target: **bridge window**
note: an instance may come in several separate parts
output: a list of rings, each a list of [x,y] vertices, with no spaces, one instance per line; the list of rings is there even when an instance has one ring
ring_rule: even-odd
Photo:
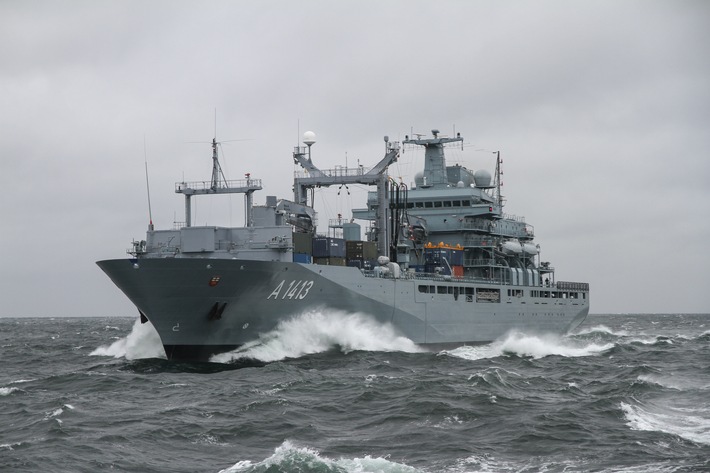
[[[451,207],[451,202],[449,201],[444,201],[443,203],[443,207]]]
[[[471,205],[471,204],[470,200],[463,200],[461,201],[462,205],[462,206],[467,207]]]
[[[457,200],[453,201],[452,202],[453,207],[460,207],[461,205],[461,201]]]
[[[424,205],[425,208],[431,208],[433,207],[433,203],[431,202],[425,202]]]
[[[442,206],[442,202],[438,201],[434,202],[434,207],[437,208],[441,208]]]

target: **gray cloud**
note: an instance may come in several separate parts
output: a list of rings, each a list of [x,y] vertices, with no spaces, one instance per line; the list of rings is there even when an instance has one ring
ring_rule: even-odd
[[[210,147],[186,142],[212,139],[216,108],[218,138],[253,140],[224,144],[224,165],[232,179],[249,172],[265,181],[263,193],[289,197],[293,167],[290,153],[301,132],[312,128],[319,136],[313,155],[322,168],[351,163],[373,164],[383,155],[382,135],[400,139],[411,130],[425,133],[432,128],[460,131],[470,146],[449,155],[472,167],[492,166],[491,154],[476,149],[500,150],[504,158],[506,211],[526,216],[560,279],[587,280],[593,287],[592,312],[710,312],[706,270],[710,259],[704,247],[710,232],[710,159],[710,62],[704,49],[709,42],[710,9],[704,1],[541,2],[268,1],[262,2],[68,2],[13,1],[0,3],[0,169],[4,190],[0,205],[3,221],[0,242],[6,253],[0,271],[0,316],[67,315],[132,315],[133,309],[95,266],[94,260],[123,256],[132,238],[141,238],[147,224],[144,172],[144,137],[150,170],[154,220],[163,228],[182,218],[182,200],[172,192],[174,181],[208,179]],[[241,222],[241,199],[197,203],[198,219],[224,224]],[[422,164],[412,161],[418,154],[408,149],[392,172],[407,179]],[[346,211],[364,191],[353,189],[353,195],[328,198],[329,213]]]

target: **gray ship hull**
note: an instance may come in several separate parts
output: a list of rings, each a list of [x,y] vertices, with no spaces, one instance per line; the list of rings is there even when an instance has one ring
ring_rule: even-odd
[[[168,359],[207,360],[212,355],[234,349],[276,328],[279,322],[314,309],[331,309],[368,314],[380,323],[390,323],[402,335],[421,345],[446,346],[490,342],[513,330],[529,333],[566,333],[582,323],[589,311],[588,294],[573,298],[552,288],[500,285],[454,280],[417,278],[411,274],[401,278],[377,277],[352,267],[231,259],[187,258],[146,258],[137,260],[122,259],[99,261],[99,266],[151,322],[160,336]],[[479,290],[487,294],[498,294],[498,298],[479,297]]]

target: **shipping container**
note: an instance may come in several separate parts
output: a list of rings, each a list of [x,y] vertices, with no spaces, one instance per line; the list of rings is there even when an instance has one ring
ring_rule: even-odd
[[[319,258],[330,257],[346,258],[345,247],[345,240],[340,238],[322,237],[313,237],[312,255]]]
[[[363,247],[364,241],[346,241],[346,258],[349,260],[363,260],[364,258],[363,251]]]
[[[320,265],[343,266],[345,266],[346,261],[345,258],[337,257],[314,257],[313,260],[314,263]]]
[[[294,232],[293,237],[294,253],[300,253],[305,254],[312,255],[312,242],[313,236],[309,233],[304,233]]]
[[[311,256],[310,254],[302,253],[293,253],[293,262],[309,264],[311,263]]]
[[[450,261],[449,261],[452,266],[463,266],[464,264],[464,253],[463,249],[451,249],[451,257]]]
[[[451,249],[447,248],[440,248],[425,248],[424,250],[425,262],[428,264],[443,264],[445,258],[451,265]]]
[[[346,241],[346,258],[349,259],[372,260],[377,260],[378,255],[376,242],[362,241]]]
[[[363,260],[376,260],[379,255],[377,249],[377,243],[369,241],[364,241],[362,246],[363,252]]]

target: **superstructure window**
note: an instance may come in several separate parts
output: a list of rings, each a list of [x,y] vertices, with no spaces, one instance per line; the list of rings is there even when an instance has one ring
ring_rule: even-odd
[[[423,202],[415,202],[415,207],[418,208],[423,208]]]
[[[468,302],[473,302],[474,288],[472,287],[467,287],[465,288],[466,300]]]
[[[443,207],[451,207],[452,205],[451,206],[451,201],[444,201],[443,203]]]
[[[438,201],[437,201],[433,203],[435,208],[441,208],[442,206],[442,202]]]
[[[500,303],[500,290],[491,288],[477,288],[476,293],[476,302],[495,303]]]
[[[452,202],[452,206],[455,207],[460,207],[461,205],[461,201],[457,200],[453,201]]]
[[[431,202],[425,202],[424,205],[425,208],[431,208],[433,207],[433,203]]]
[[[462,200],[461,202],[462,206],[467,207],[471,205],[471,204],[470,200]]]

